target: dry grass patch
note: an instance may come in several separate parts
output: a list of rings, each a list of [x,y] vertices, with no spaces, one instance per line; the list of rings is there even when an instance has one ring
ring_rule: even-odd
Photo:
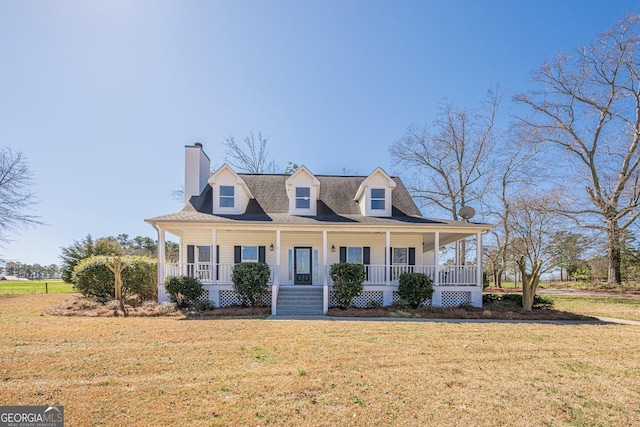
[[[466,324],[395,322],[284,321],[200,319],[187,321],[180,317],[124,318],[56,317],[42,314],[45,309],[65,298],[59,295],[0,297],[0,404],[45,405],[64,404],[67,425],[191,425],[358,426],[381,425],[404,426],[435,425],[486,426],[639,425],[638,394],[640,390],[640,327],[628,326],[567,326],[519,324]]]
[[[640,321],[640,297],[617,297],[597,296],[593,297],[581,296],[547,296],[553,300],[556,308],[560,310],[563,310],[590,316],[606,317]]]

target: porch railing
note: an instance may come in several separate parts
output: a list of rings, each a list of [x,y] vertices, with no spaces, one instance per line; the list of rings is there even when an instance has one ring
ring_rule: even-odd
[[[186,263],[184,264],[165,264],[165,277],[184,275],[196,277],[204,284],[212,284],[214,276],[218,284],[232,284],[231,278],[234,264]],[[389,268],[391,284],[397,285],[400,275],[405,272],[416,272],[428,274],[435,283],[436,267],[432,265],[405,265],[401,266],[395,265],[390,266],[380,265],[365,265],[367,276],[365,285],[386,285],[386,269]],[[452,266],[448,265],[438,267],[439,280],[437,281],[439,286],[474,286],[482,284],[477,275],[477,266]],[[270,265],[271,272],[270,283],[273,283],[276,266]],[[332,283],[330,276],[327,282]]]
[[[165,264],[165,277],[185,275],[198,278],[204,284],[209,284],[214,282],[214,278],[217,283],[228,284],[232,283],[232,275],[234,264],[224,264],[202,263],[186,263],[182,264]],[[275,269],[276,265],[269,265],[271,271],[269,283],[273,283]]]

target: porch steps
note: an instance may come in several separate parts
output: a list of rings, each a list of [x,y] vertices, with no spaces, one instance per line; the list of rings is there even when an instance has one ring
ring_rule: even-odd
[[[289,286],[287,287],[280,287],[278,292],[276,309],[277,315],[323,315],[323,288],[312,286]]]

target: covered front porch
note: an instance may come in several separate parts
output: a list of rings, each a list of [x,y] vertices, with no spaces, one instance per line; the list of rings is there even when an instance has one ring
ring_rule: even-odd
[[[325,313],[331,304],[332,282],[329,271],[331,265],[340,262],[354,262],[364,264],[367,275],[363,295],[356,300],[356,305],[378,304],[387,306],[397,299],[398,277],[405,272],[418,272],[427,274],[433,281],[435,292],[431,302],[435,306],[467,304],[482,306],[482,232],[456,229],[438,231],[407,229],[363,231],[336,229],[313,230],[305,229],[279,229],[273,230],[200,228],[176,233],[180,239],[180,262],[167,264],[160,261],[158,268],[159,282],[159,301],[167,301],[163,285],[165,277],[184,275],[196,277],[202,282],[210,300],[217,306],[231,305],[234,301],[231,276],[235,263],[245,261],[260,261],[268,263],[271,270],[270,286],[272,313],[277,313],[278,292],[281,287],[302,286],[323,287],[323,309]],[[160,247],[164,247],[165,231],[173,232],[158,227]]]

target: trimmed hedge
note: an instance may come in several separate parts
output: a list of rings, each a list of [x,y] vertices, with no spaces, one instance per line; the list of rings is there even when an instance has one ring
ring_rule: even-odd
[[[171,301],[175,303],[180,308],[186,308],[195,305],[198,298],[203,294],[204,290],[200,281],[196,278],[188,276],[173,276],[167,278],[164,285]]]
[[[409,272],[405,272],[400,275],[399,280],[398,294],[400,298],[408,303],[414,309],[419,307],[432,297],[434,290],[432,280],[429,276],[423,273]]]
[[[333,287],[334,295],[340,308],[345,309],[350,307],[354,298],[363,292],[364,288],[363,284],[366,279],[366,274],[363,264],[347,263],[338,263],[332,265],[330,269],[330,275],[333,281]]]
[[[106,265],[107,256],[93,256],[80,261],[74,268],[72,276],[72,282],[75,289],[86,297],[93,297],[103,302],[114,298],[115,294],[114,281],[114,275]],[[135,295],[142,300],[154,300],[157,296],[157,260],[151,258],[135,256],[131,257],[121,257],[123,268],[122,273],[123,295],[131,296]]]
[[[260,262],[243,262],[235,265],[232,274],[233,290],[240,301],[242,305],[247,305],[256,306],[260,304],[263,298],[268,292],[268,284],[271,272],[269,267],[266,263]]]

